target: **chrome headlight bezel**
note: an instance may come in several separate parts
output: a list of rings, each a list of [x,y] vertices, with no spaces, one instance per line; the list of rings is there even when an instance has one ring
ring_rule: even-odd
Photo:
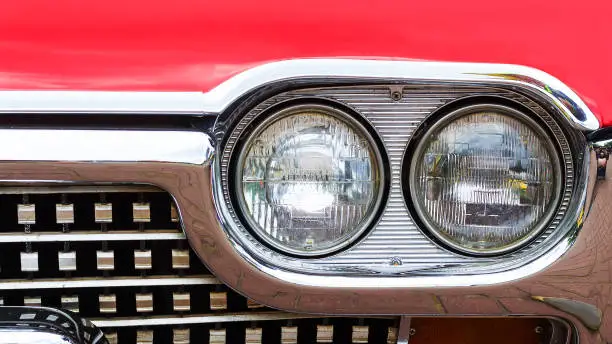
[[[299,104],[280,104],[263,112],[251,120],[249,124],[240,129],[239,138],[231,154],[229,170],[232,176],[231,183],[231,198],[240,220],[249,231],[263,244],[282,254],[295,257],[310,258],[321,257],[340,252],[354,244],[366,235],[368,230],[372,229],[384,207],[385,196],[388,192],[388,172],[384,147],[376,136],[376,132],[369,124],[367,120],[349,109],[345,109],[326,103],[302,100]],[[358,227],[334,240],[337,243],[324,249],[310,250],[299,250],[284,246],[268,237],[250,215],[242,191],[243,165],[250,146],[260,133],[276,121],[303,112],[314,112],[332,117],[348,126],[366,140],[369,146],[374,162],[372,173],[376,176],[377,184],[375,197],[367,215]]]
[[[404,158],[402,175],[404,198],[414,220],[420,224],[421,231],[443,247],[457,253],[474,256],[496,256],[510,253],[524,247],[538,237],[549,225],[558,212],[563,194],[566,176],[560,159],[561,149],[558,135],[553,141],[549,126],[539,119],[537,115],[524,108],[520,110],[510,105],[494,103],[476,103],[455,107],[449,110],[443,108],[420,125],[408,145]],[[440,231],[424,209],[416,192],[417,159],[421,156],[428,142],[427,138],[443,129],[454,121],[471,114],[484,112],[497,113],[511,117],[527,126],[537,134],[545,146],[552,161],[554,181],[554,194],[548,207],[528,234],[509,244],[498,248],[481,250],[466,247],[450,239]],[[560,139],[565,140],[565,136]]]
[[[365,276],[431,269],[436,273],[456,274],[469,271],[496,272],[525,263],[547,250],[566,233],[566,225],[574,211],[576,186],[581,182],[582,170],[576,171],[573,167],[582,166],[583,156],[579,143],[584,142],[584,137],[576,134],[553,109],[543,108],[545,104],[509,89],[462,85],[449,89],[447,85],[434,84],[426,86],[420,83],[416,89],[410,83],[401,86],[386,84],[351,85],[332,87],[315,87],[291,90],[282,89],[277,93],[253,94],[244,105],[229,110],[216,121],[214,133],[219,147],[212,167],[213,196],[222,230],[236,250],[253,264],[260,264],[283,271],[304,273],[311,276],[344,274],[348,276]],[[407,145],[423,122],[428,122],[442,111],[475,103],[492,103],[503,104],[533,112],[539,121],[545,124],[553,135],[559,135],[560,152],[566,175],[562,204],[553,221],[537,238],[515,252],[494,257],[481,257],[450,250],[424,231],[421,223],[410,214],[403,193],[402,168]],[[248,227],[241,217],[232,190],[234,175],[230,167],[232,153],[241,142],[240,132],[258,121],[264,113],[287,106],[311,102],[327,104],[362,116],[375,131],[373,135],[384,144],[388,189],[380,216],[369,230],[352,245],[338,252],[323,256],[308,257],[285,254],[262,242]],[[404,96],[400,101],[390,95],[400,88]],[[426,102],[414,101],[424,96],[428,97]],[[389,107],[396,107],[400,110],[391,112]],[[367,93],[367,101],[362,100]]]

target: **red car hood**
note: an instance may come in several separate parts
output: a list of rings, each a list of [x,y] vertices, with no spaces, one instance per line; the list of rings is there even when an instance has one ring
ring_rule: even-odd
[[[612,33],[611,4],[604,0],[591,0],[538,4],[528,0],[501,2],[487,0],[381,1],[318,0],[304,1],[268,0],[262,1],[207,1],[195,0],[129,1],[24,0],[3,2],[0,6],[0,89],[73,90],[207,91],[233,75],[252,66],[273,60],[309,57],[382,57],[450,61],[489,62],[519,64],[537,68],[556,76],[580,94],[605,125],[612,125],[612,45],[609,40]]]

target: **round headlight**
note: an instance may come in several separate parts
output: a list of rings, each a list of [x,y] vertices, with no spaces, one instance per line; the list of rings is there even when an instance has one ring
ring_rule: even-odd
[[[552,141],[540,125],[523,113],[507,107],[494,105],[483,105],[463,108],[450,113],[432,125],[422,136],[410,160],[409,185],[411,200],[418,216],[435,237],[452,248],[464,252],[474,254],[497,254],[516,249],[538,235],[551,219],[558,204],[562,181],[560,162]]]
[[[237,162],[236,184],[239,208],[256,235],[270,245],[284,252],[297,255],[316,255],[327,254],[350,244],[362,234],[373,221],[382,199],[382,160],[374,140],[365,127],[349,114],[334,108],[320,105],[306,105],[287,108],[271,115],[254,128],[246,140]]]

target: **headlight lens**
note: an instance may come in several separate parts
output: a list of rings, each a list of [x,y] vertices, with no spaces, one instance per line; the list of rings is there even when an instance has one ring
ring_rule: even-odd
[[[492,254],[506,252],[516,248],[533,238],[545,227],[555,211],[561,187],[560,163],[552,142],[544,130],[536,123],[524,114],[506,107],[490,105],[470,107],[455,111],[434,124],[423,136],[414,153],[411,161],[409,181],[410,193],[417,214],[437,238],[455,249],[472,254]]]
[[[237,185],[238,203],[250,226],[264,241],[278,249],[291,254],[304,255],[317,255],[326,254],[348,245],[362,233],[372,221],[381,201],[382,175],[382,161],[373,139],[363,125],[346,113],[330,107],[317,105],[290,107],[274,114],[257,126],[246,140],[238,161]]]

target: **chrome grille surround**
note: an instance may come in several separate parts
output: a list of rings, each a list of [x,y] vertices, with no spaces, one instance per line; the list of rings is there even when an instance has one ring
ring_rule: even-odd
[[[532,99],[512,90],[502,88],[427,84],[414,85],[401,84],[309,88],[281,93],[260,103],[240,118],[224,140],[225,144],[220,150],[218,165],[222,191],[223,199],[217,202],[223,210],[221,215],[226,217],[226,230],[242,248],[263,264],[280,267],[294,272],[325,275],[368,276],[419,274],[458,274],[499,271],[506,271],[521,263],[516,259],[538,255],[538,251],[554,246],[565,234],[565,230],[556,230],[565,215],[573,195],[575,183],[573,153],[561,126],[551,115]],[[560,203],[553,219],[537,240],[516,252],[507,256],[491,258],[471,257],[448,251],[428,238],[412,219],[407,208],[401,186],[402,162],[406,148],[416,128],[430,116],[446,104],[471,98],[477,104],[479,97],[515,102],[531,110],[543,123],[556,139],[557,149],[561,151],[565,178]],[[277,108],[287,102],[294,104],[307,104],[313,102],[327,101],[349,108],[369,121],[386,148],[391,170],[391,189],[383,213],[377,224],[372,227],[367,237],[347,250],[327,257],[315,259],[287,257],[261,244],[240,221],[232,205],[232,183],[234,179],[229,177],[230,164],[244,129],[272,107]],[[401,90],[402,96],[399,101],[392,99],[391,92]]]

